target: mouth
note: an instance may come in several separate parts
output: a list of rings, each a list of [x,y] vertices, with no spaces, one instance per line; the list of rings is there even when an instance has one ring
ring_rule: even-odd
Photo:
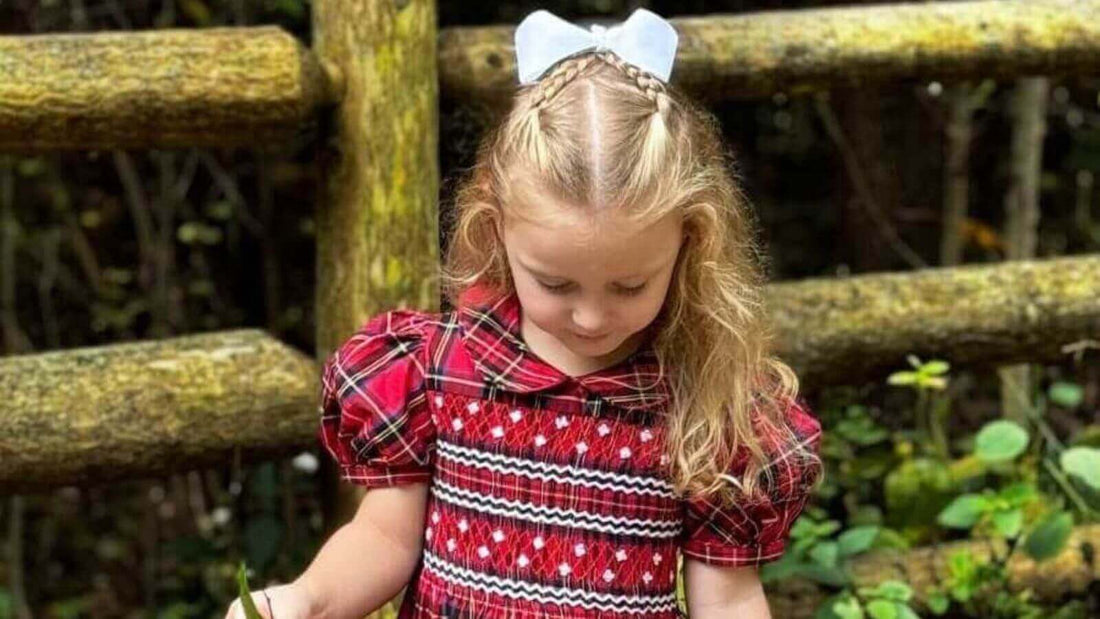
[[[600,340],[607,337],[608,333],[606,333],[594,336],[590,336],[576,333],[574,331],[574,336],[578,338],[583,340],[594,341]]]

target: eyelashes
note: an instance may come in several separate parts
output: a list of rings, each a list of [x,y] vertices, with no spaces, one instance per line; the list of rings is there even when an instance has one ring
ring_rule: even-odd
[[[553,294],[566,294],[573,285],[570,283],[556,284],[552,285],[536,280],[543,289]],[[647,282],[640,285],[632,287],[625,287],[617,286],[617,293],[623,296],[632,297],[642,293],[647,286]]]

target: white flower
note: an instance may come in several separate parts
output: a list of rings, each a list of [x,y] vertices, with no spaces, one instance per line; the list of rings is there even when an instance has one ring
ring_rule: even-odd
[[[577,443],[575,447],[578,453],[579,454],[583,454],[589,449],[586,443],[582,441]]]
[[[610,569],[606,569],[602,576],[606,582],[610,582],[614,579],[615,575]]]
[[[653,556],[653,562],[655,565],[659,565],[662,561],[662,557],[659,553],[655,553]]]
[[[621,562],[625,561],[627,559],[627,555],[626,551],[622,549],[618,549],[615,555],[616,559]]]
[[[431,540],[433,532],[433,531],[432,527],[426,527],[425,530],[425,539],[427,540]]]
[[[504,429],[500,426],[496,426],[492,428],[491,433],[495,438],[501,438],[504,434]]]
[[[431,520],[433,524],[437,524],[440,520],[440,516],[438,510],[434,510],[431,516]]]
[[[489,556],[490,552],[486,546],[482,545],[477,550],[478,554],[481,558],[485,558]]]
[[[652,440],[653,436],[652,432],[648,429],[643,429],[640,434],[640,438],[642,442],[647,442]]]
[[[546,544],[542,536],[538,536],[534,538],[533,543],[535,549],[541,549]]]
[[[455,551],[457,546],[456,541],[452,538],[447,540],[446,544],[447,550],[453,552]]]
[[[580,557],[586,555],[586,548],[585,544],[581,543],[577,543],[574,547],[574,552],[576,556]]]
[[[558,416],[555,421],[555,426],[559,429],[565,428],[569,425],[569,421],[567,417],[563,416]]]
[[[477,413],[480,408],[479,402],[473,401],[467,404],[467,410],[471,413]]]
[[[620,450],[620,459],[628,459],[632,453],[629,447],[624,446]]]
[[[502,531],[498,529],[493,532],[492,535],[493,540],[498,543],[502,542],[504,540],[505,536]]]
[[[316,456],[312,453],[307,451],[300,454],[292,460],[292,466],[297,470],[309,474],[315,473],[319,467],[319,462]]]
[[[571,571],[571,566],[563,562],[558,567],[559,573],[563,576],[567,576]]]
[[[519,422],[522,417],[522,413],[519,409],[515,409],[510,412],[510,417],[513,422]]]
[[[610,428],[605,423],[601,423],[597,429],[598,433],[601,437],[606,435],[610,433]]]
[[[468,521],[464,518],[459,521],[458,526],[458,527],[461,532],[465,532],[469,529]]]
[[[213,522],[217,525],[222,526],[226,524],[231,520],[232,512],[228,507],[220,506],[214,509],[211,513],[210,516]]]
[[[648,584],[653,580],[653,577],[651,573],[647,571],[643,574],[642,578],[645,583]]]
[[[526,567],[529,563],[529,558],[524,554],[520,554],[517,559],[517,563],[521,568]]]
[[[438,407],[442,407],[444,401],[442,396],[437,394],[434,398],[434,402],[437,408]]]
[[[545,445],[547,441],[543,435],[539,434],[534,437],[534,444],[538,447]]]

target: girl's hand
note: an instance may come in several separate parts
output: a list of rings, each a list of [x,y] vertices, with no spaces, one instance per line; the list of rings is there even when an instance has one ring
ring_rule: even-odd
[[[311,609],[312,601],[307,590],[299,581],[288,584],[275,586],[251,593],[252,600],[257,610],[264,619],[309,619],[312,615]],[[230,604],[225,619],[247,619],[239,597]]]

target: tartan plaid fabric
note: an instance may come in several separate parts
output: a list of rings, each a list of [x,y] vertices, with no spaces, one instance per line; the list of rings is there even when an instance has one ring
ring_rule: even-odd
[[[370,487],[423,481],[430,484],[423,554],[401,607],[399,618],[470,617],[671,618],[679,616],[675,599],[676,552],[707,563],[726,566],[754,565],[780,557],[790,526],[803,507],[820,467],[790,458],[790,450],[775,449],[772,489],[758,500],[723,508],[705,499],[683,500],[671,490],[662,417],[671,396],[652,349],[645,346],[614,367],[571,378],[530,351],[520,335],[518,299],[478,287],[468,290],[455,310],[441,313],[395,310],[374,316],[327,358],[323,366],[320,438],[348,481]],[[817,449],[821,428],[801,400],[790,407],[790,423],[797,437]]]

